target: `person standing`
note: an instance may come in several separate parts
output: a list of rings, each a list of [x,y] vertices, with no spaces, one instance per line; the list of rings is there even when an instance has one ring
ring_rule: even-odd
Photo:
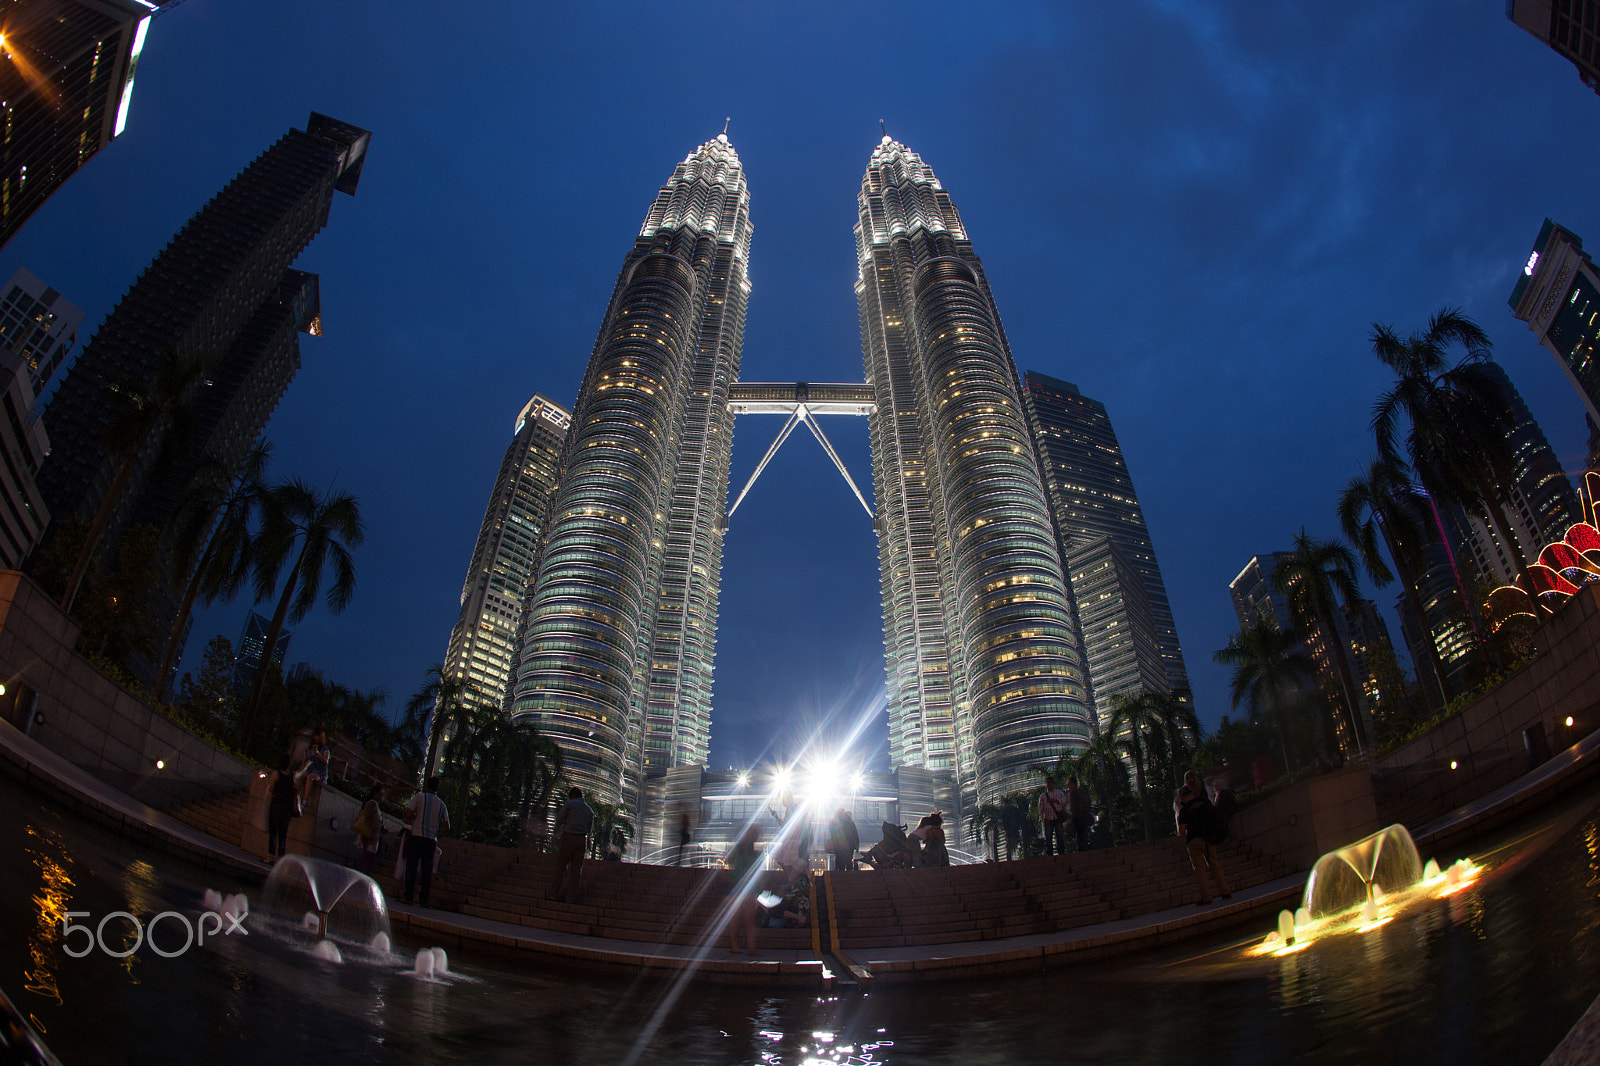
[[[946,836],[942,827],[943,821],[942,812],[935,811],[925,819],[926,831],[921,843],[920,856],[920,866],[925,867],[950,866],[946,842]]]
[[[293,774],[290,770],[290,759],[284,758],[269,783],[268,827],[269,841],[269,858],[264,861],[273,862],[285,854],[289,821],[299,814],[299,799]]]
[[[1067,799],[1067,811],[1075,833],[1077,848],[1080,852],[1088,850],[1089,845],[1088,840],[1093,821],[1092,803],[1086,790],[1081,788],[1076,778],[1069,778],[1066,791]]]
[[[739,953],[740,931],[744,934],[745,949],[752,956],[756,954],[755,937],[757,900],[754,884],[746,882],[754,877],[752,872],[758,868],[759,856],[757,845],[760,835],[759,827],[752,823],[724,856],[724,885],[730,911],[728,923],[731,953]]]
[[[675,865],[681,865],[685,849],[692,840],[692,831],[690,817],[688,811],[684,810],[680,815],[678,846]]]
[[[829,847],[834,859],[834,870],[854,870],[856,866],[856,854],[859,847],[859,833],[850,812],[840,806],[835,814],[829,835]]]
[[[315,807],[314,798],[320,796],[320,790],[327,784],[331,760],[331,753],[328,747],[324,730],[318,728],[312,734],[306,753],[305,766],[300,770],[302,808]]]
[[[1038,801],[1038,811],[1045,841],[1045,855],[1060,855],[1066,853],[1065,840],[1065,828],[1067,815],[1068,795],[1056,787],[1053,777],[1046,776],[1045,787]]]
[[[588,836],[593,826],[594,811],[584,802],[581,789],[573,786],[569,791],[567,801],[559,808],[555,822],[555,831],[558,843],[556,867],[547,898],[576,905],[579,901],[582,864]],[[563,883],[570,880],[570,888]],[[567,872],[570,866],[570,878]]]
[[[403,902],[410,905],[420,870],[420,903],[424,908],[428,906],[438,836],[451,827],[446,804],[437,796],[438,778],[434,775],[425,781],[422,792],[415,794],[405,809],[404,820],[411,832],[406,844],[406,861],[403,896]]]
[[[361,809],[353,821],[351,827],[357,838],[357,843],[361,853],[358,868],[363,873],[370,874],[379,848],[380,836],[383,830],[380,803],[383,789],[381,785],[374,785],[369,791]]]
[[[1225,901],[1231,897],[1214,845],[1205,837],[1212,820],[1211,805],[1204,785],[1196,771],[1190,770],[1174,801],[1176,822],[1197,878],[1202,898],[1196,901],[1196,907],[1211,903],[1212,897],[1207,878],[1208,871],[1217,889],[1217,894]]]

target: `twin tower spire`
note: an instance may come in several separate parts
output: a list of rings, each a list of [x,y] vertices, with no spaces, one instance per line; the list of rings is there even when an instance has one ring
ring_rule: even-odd
[[[1090,715],[1060,552],[1013,362],[985,276],[950,197],[922,158],[884,133],[863,175],[855,229],[864,367],[876,408],[869,416],[881,578],[891,754],[893,765],[933,770],[963,806],[1030,784],[1031,767],[1089,742]],[[513,716],[531,718],[565,749],[567,771],[586,792],[633,808],[644,776],[707,762],[721,558],[733,428],[728,392],[738,378],[749,293],[750,199],[745,173],[725,129],[684,158],[658,194],[622,267],[583,380],[563,450],[512,695]]]

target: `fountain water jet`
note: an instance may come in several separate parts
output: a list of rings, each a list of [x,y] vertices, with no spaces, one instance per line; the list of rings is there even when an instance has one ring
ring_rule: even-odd
[[[322,860],[300,855],[285,855],[274,865],[263,892],[263,909],[294,921],[303,914],[308,929],[314,914],[316,938],[321,941],[333,934],[369,945],[378,934],[389,935],[389,924],[385,900],[382,891],[373,879],[353,869]]]
[[[1303,899],[1303,908],[1311,919],[1316,920],[1359,906],[1370,922],[1376,918],[1378,903],[1383,895],[1404,891],[1422,878],[1422,865],[1415,845],[1409,833],[1403,826],[1396,824],[1319,858],[1307,881]]]

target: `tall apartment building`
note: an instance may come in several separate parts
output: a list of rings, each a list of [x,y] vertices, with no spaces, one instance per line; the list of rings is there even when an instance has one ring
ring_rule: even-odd
[[[1516,317],[1526,322],[1539,341],[1554,356],[1585,407],[1591,427],[1600,425],[1600,320],[1600,277],[1576,234],[1546,218],[1508,301]]]
[[[1083,665],[1045,485],[1023,403],[1019,380],[984,271],[950,196],[921,156],[886,135],[871,155],[858,198],[856,287],[866,374],[877,401],[869,419],[879,544],[892,765],[952,771],[965,804],[1036,784],[1033,766],[1089,741],[1093,728]]]
[[[536,393],[520,411],[486,508],[461,595],[459,616],[452,630],[443,666],[445,675],[465,679],[490,703],[503,705],[517,652],[516,641],[525,596],[536,571],[538,550],[554,488],[562,444],[571,421],[571,413]]]
[[[1168,597],[1143,514],[1114,429],[1103,404],[1082,395],[1074,384],[1031,371],[1024,374],[1024,396],[1045,475],[1083,633],[1097,707],[1103,719],[1109,696],[1139,691],[1173,691],[1189,683]],[[1107,539],[1115,550],[1093,546]]]
[[[12,0],[4,8],[0,37],[0,204],[0,246],[8,242],[55,191],[125,128],[134,82],[134,75],[155,5],[128,0]]]
[[[1506,0],[1506,13],[1510,20],[1574,64],[1581,82],[1600,94],[1600,24],[1600,13],[1594,0]]]
[[[737,378],[749,291],[750,199],[742,164],[724,134],[691,151],[657,195],[620,272],[578,395],[563,452],[540,565],[532,590],[512,701],[513,718],[530,717],[562,746],[571,779],[600,800],[636,805],[642,775],[705,762],[708,753],[712,672],[733,415],[728,410],[728,389]]]
[[[78,331],[84,321],[84,312],[24,268],[18,268],[0,295],[0,349],[18,356],[25,367],[35,399],[42,397],[46,386],[77,342]]]
[[[169,353],[205,361],[205,380],[192,387],[193,431],[182,454],[158,482],[151,477],[157,448],[147,448],[115,509],[102,544],[111,557],[126,527],[137,522],[165,528],[181,490],[204,455],[211,454],[232,472],[254,443],[300,364],[298,332],[321,333],[318,278],[290,265],[327,221],[333,192],[356,193],[370,133],[314,112],[304,130],[291,130],[241,172],[175,235],[109,314],[61,382],[44,412],[55,448],[40,470],[40,489],[57,520],[73,514],[90,521],[110,488],[120,461],[100,435],[116,410],[111,383],[142,389],[152,383]]]

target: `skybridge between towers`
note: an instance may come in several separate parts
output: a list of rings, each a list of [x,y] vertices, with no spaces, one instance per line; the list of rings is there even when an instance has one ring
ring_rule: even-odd
[[[870,384],[797,383],[736,383],[730,387],[727,408],[730,414],[784,414],[788,419],[721,521],[723,529],[763,471],[796,427],[803,423],[823,448],[869,517],[875,521],[875,514],[835,449],[813,417],[820,415],[870,415],[876,410],[873,388]]]

